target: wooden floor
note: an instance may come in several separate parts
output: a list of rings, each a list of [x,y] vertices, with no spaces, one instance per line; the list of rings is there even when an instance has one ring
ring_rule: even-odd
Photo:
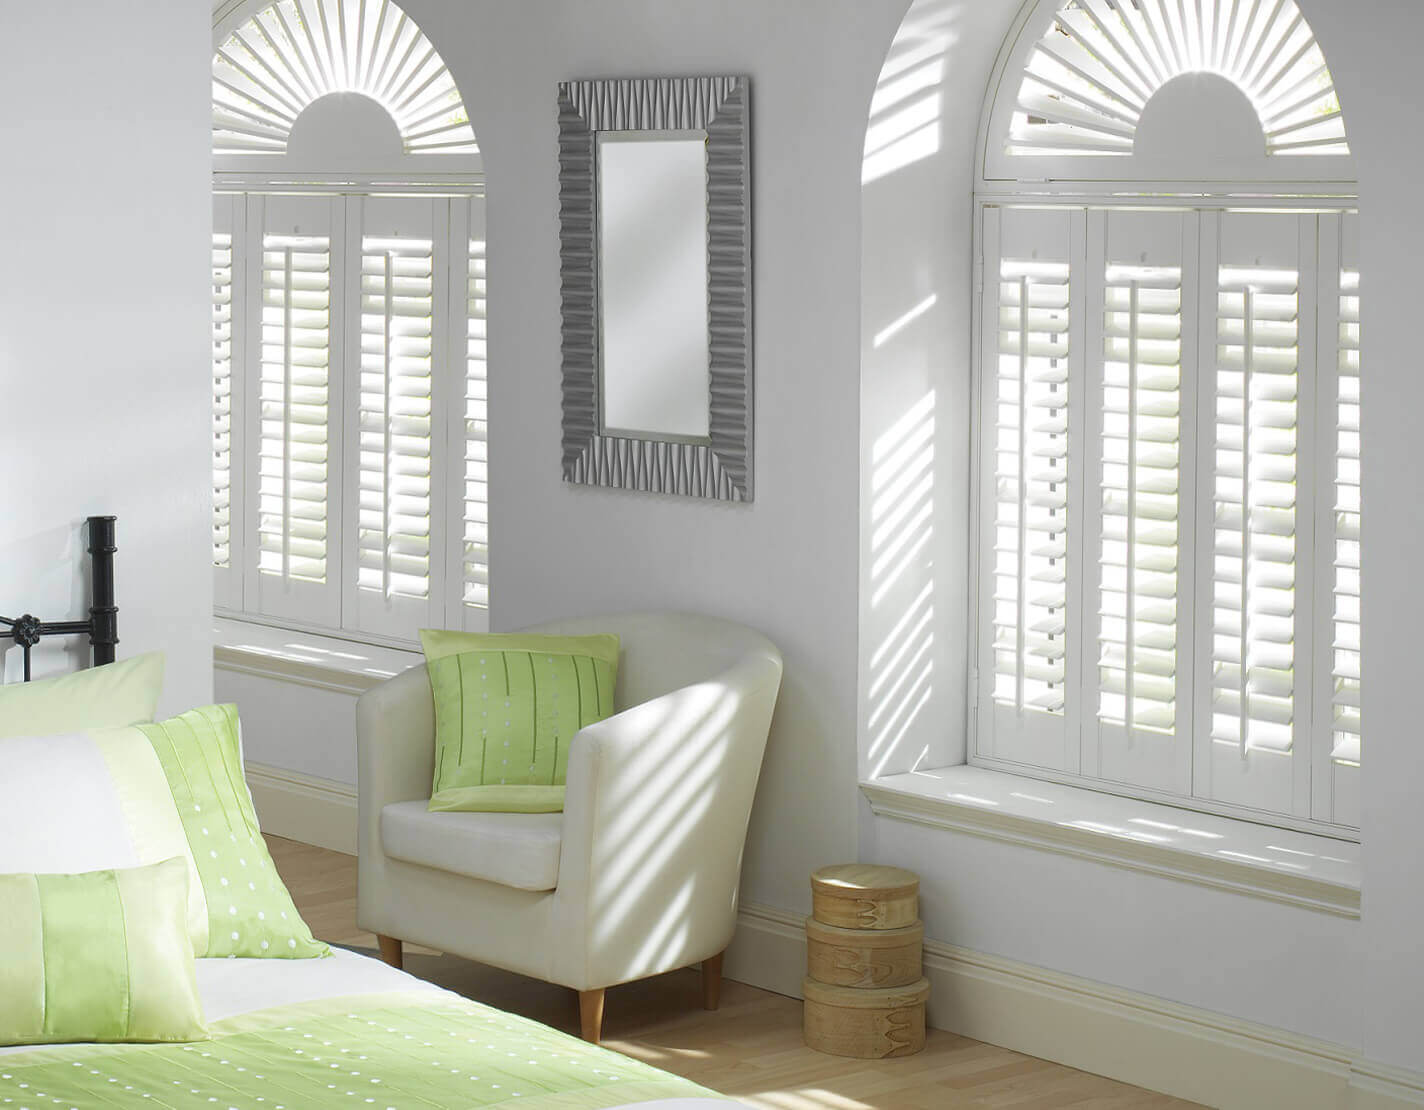
[[[609,990],[604,1028],[605,1046],[717,1090],[754,1107],[782,1110],[952,1110],[959,1108],[1030,1110],[1164,1110],[1195,1105],[940,1031],[930,1030],[927,1049],[917,1056],[887,1061],[860,1061],[827,1056],[806,1048],[801,1039],[799,1001],[734,982],[725,983],[719,1011],[702,1011],[696,972],[681,971]],[[318,937],[335,943],[374,948],[374,937],[357,929],[355,921],[356,860],[352,857],[268,836],[271,853],[302,914]],[[407,970],[467,996],[576,1034],[578,1026],[576,997],[568,990],[419,949],[407,948]]]

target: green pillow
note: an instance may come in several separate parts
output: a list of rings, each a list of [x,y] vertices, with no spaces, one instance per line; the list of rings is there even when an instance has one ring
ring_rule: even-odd
[[[151,1042],[199,1040],[207,1036],[196,983],[194,955],[187,927],[188,868],[179,856],[142,867],[71,874],[0,874],[0,1039],[0,1046],[67,1042]]]
[[[303,958],[330,955],[329,947],[313,938],[276,870],[263,840],[244,776],[237,709],[233,704],[195,709],[166,721],[135,726],[147,737],[160,762],[183,826],[206,900],[209,929],[206,956]]]
[[[434,701],[436,729],[436,759],[430,811],[499,812],[555,812],[562,811],[570,742],[578,729],[611,715],[620,643],[615,635],[563,636],[525,634],[494,635],[422,630],[421,635]]]
[[[160,651],[48,679],[0,685],[0,737],[43,736],[94,728],[109,728],[153,720],[162,688],[164,657]]]

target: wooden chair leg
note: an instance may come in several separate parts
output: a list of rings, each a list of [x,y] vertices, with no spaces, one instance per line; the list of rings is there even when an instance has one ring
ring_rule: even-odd
[[[399,969],[403,968],[403,952],[401,940],[383,935],[377,935],[381,959],[392,967]]]
[[[605,1001],[605,989],[579,991],[579,1001],[581,1033],[584,1040],[593,1044],[600,1044]]]
[[[718,1009],[720,1002],[721,984],[724,953],[719,953],[701,962],[701,971],[703,1000],[704,1008],[710,1011]]]

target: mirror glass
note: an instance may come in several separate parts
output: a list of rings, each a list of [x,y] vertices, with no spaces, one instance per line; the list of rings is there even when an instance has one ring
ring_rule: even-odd
[[[704,130],[654,131],[598,131],[596,157],[602,431],[609,435],[668,440],[703,441],[709,438],[710,415],[707,214],[707,136]]]

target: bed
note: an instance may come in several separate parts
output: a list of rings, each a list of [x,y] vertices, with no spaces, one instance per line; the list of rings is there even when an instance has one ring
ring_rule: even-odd
[[[382,1107],[388,1110],[448,1110],[491,1107],[674,1110],[724,1110],[738,1106],[687,1080],[434,986],[367,956],[336,948],[327,958],[197,958],[196,981],[209,1038],[161,1043],[67,1043],[0,1047],[0,1107],[33,1110],[44,1108],[228,1108],[246,1110],[306,1110],[313,1107]],[[113,661],[118,612],[113,599],[114,519],[89,519],[93,604],[86,622],[42,622],[30,616],[0,619],[0,637],[10,636],[25,652],[25,680],[29,676],[28,650],[43,635],[89,633],[97,663]],[[0,951],[0,992],[15,988],[11,955]],[[45,775],[56,756],[45,753]]]
[[[727,1110],[738,1106],[688,1081],[532,1022],[463,998],[367,957],[337,948],[330,959],[199,959],[199,988],[213,1039],[182,1044],[63,1045],[0,1048],[0,1106],[39,1107],[231,1107],[240,1110],[305,1110],[310,1107],[473,1108],[517,1106],[528,1110],[638,1107],[642,1110]]]

